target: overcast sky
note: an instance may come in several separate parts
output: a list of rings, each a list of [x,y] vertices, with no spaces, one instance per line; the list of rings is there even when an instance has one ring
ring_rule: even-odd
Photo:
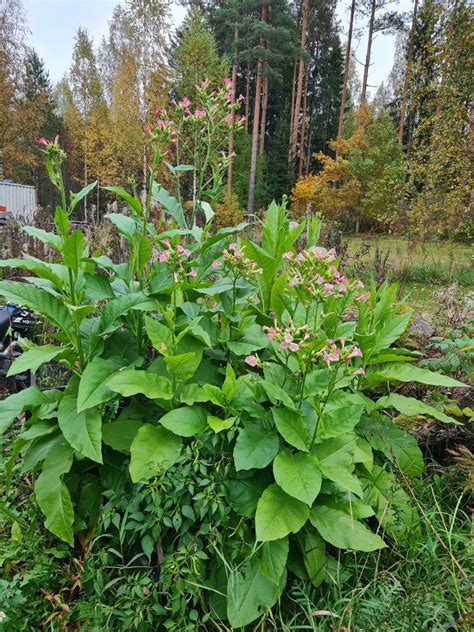
[[[70,67],[74,35],[79,25],[85,27],[98,45],[102,36],[106,34],[114,6],[119,3],[118,0],[24,0],[31,34],[31,42],[38,53],[44,60],[52,80],[56,83]],[[373,63],[370,70],[369,81],[370,86],[378,86],[387,76],[392,66],[395,37],[379,35],[374,42],[372,58]],[[348,12],[350,0],[339,0],[337,13],[344,33],[347,32]],[[355,40],[354,50],[357,60],[364,60],[366,41],[363,37]],[[186,10],[175,4],[172,9],[172,19],[174,27],[180,23]],[[401,10],[410,11],[412,0],[400,0],[398,7]]]

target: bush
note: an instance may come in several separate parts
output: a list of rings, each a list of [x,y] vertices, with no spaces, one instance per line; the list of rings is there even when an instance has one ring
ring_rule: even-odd
[[[130,246],[128,261],[117,263],[88,247],[81,230],[70,231],[69,216],[91,185],[66,202],[60,166],[65,156],[56,141],[45,146],[49,176],[61,192],[63,203],[55,212],[55,233],[28,229],[58,252],[55,263],[29,257],[1,264],[26,268],[36,276],[27,282],[0,281],[0,296],[29,307],[47,319],[55,345],[22,341],[24,352],[13,364],[11,374],[55,360],[71,372],[65,389],[39,390],[35,385],[0,402],[0,428],[5,431],[24,410],[30,414],[14,441],[7,469],[21,456],[23,470],[35,477],[34,494],[48,530],[69,545],[93,546],[87,580],[105,600],[96,606],[126,629],[145,629],[150,625],[183,630],[225,619],[236,629],[259,619],[278,601],[290,574],[318,586],[331,578],[339,549],[373,552],[395,541],[402,547],[420,536],[420,517],[396,475],[419,477],[424,461],[414,439],[398,428],[384,411],[395,409],[405,415],[428,415],[448,423],[452,420],[439,409],[396,393],[385,394],[387,382],[417,381],[438,386],[464,386],[456,380],[409,364],[415,358],[409,351],[392,347],[411,320],[395,301],[397,287],[386,284],[364,291],[363,284],[339,273],[336,252],[315,246],[318,222],[308,224],[305,248],[296,253],[294,245],[304,232],[304,224],[289,224],[282,206],[272,203],[265,217],[260,244],[237,237],[244,225],[211,232],[212,208],[197,199],[190,224],[178,200],[153,181],[156,168],[172,135],[160,125],[150,133],[155,153],[146,203],[119,187],[111,189],[129,205],[130,216],[112,213],[107,216]],[[170,229],[160,233],[148,219],[152,197],[174,221]],[[111,581],[104,569],[116,565],[118,576]],[[198,214],[203,216],[203,228],[194,223]]]

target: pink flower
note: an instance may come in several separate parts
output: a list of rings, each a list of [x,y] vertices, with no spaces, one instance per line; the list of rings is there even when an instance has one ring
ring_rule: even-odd
[[[218,260],[214,260],[211,265],[211,268],[216,269],[220,266],[218,265],[220,265]]]
[[[203,109],[199,108],[195,110],[194,115],[197,118],[203,118],[206,116],[206,112]]]
[[[165,251],[161,253],[159,257],[159,262],[161,263],[165,263],[167,262],[169,257],[169,252],[167,251]]]
[[[184,256],[189,257],[191,253],[189,249],[185,248],[179,244],[176,249],[178,253],[183,255]]]
[[[263,329],[266,334],[268,339],[271,341],[274,339],[276,331],[275,328],[271,327],[263,327]]]
[[[245,100],[245,97],[241,94],[240,94],[237,100],[239,102],[241,102]]]
[[[287,350],[289,348],[289,344],[285,342],[283,342],[279,344],[279,348],[283,350]]]
[[[287,331],[284,335],[284,341],[289,344],[293,342],[293,336],[288,332]]]
[[[202,87],[205,89],[207,89],[209,86],[209,80],[207,79],[202,83]]]
[[[347,293],[347,288],[343,283],[339,284],[337,288],[340,293]]]
[[[329,283],[325,283],[323,286],[326,291],[328,292],[332,292],[333,289],[333,285]]]
[[[48,145],[48,142],[46,138],[44,137],[40,137],[38,141],[39,144],[44,145]]]
[[[230,113],[226,115],[224,121],[228,124],[232,124],[234,119],[234,117],[232,113]]]
[[[288,251],[283,254],[283,258],[289,260],[293,258],[294,254],[292,251]]]
[[[356,287],[360,289],[363,289],[364,287],[364,283],[362,281],[358,280],[356,283]]]
[[[354,375],[365,375],[365,370],[362,368],[360,368],[355,371],[354,370]]]
[[[237,250],[237,243],[233,242],[228,246],[229,250],[233,251]]]
[[[224,84],[228,87],[232,87],[232,80],[230,78],[226,77],[224,79]]]
[[[191,104],[191,100],[186,96],[178,103],[179,107],[186,108],[188,108]]]
[[[349,357],[362,357],[363,354],[362,353],[360,349],[360,348],[353,344],[351,354],[350,352]]]
[[[197,271],[195,269],[191,269],[191,271],[187,274],[192,278],[196,278],[197,276]]]
[[[325,361],[329,363],[331,362],[335,362],[339,361],[340,357],[339,351],[337,350],[336,350],[329,353],[323,350],[322,357]]]
[[[347,339],[345,336],[341,336],[340,338],[339,336],[339,340],[341,343],[343,347]]]
[[[299,283],[299,281],[297,277],[292,277],[294,278],[290,279],[288,283],[290,287],[294,287],[298,285]]]
[[[366,295],[362,293],[358,293],[357,295],[356,293],[355,299],[358,300],[363,301],[367,300],[367,299]]]
[[[322,285],[324,281],[323,277],[321,275],[317,274],[315,276],[315,281],[318,285]]]
[[[257,356],[253,355],[250,355],[245,358],[245,363],[252,367],[255,367],[259,365],[259,360]]]
[[[289,346],[289,350],[292,352],[298,352],[300,348],[300,345],[292,342]]]

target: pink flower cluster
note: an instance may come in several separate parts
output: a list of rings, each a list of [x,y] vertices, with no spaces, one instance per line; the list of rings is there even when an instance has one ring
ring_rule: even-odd
[[[163,249],[159,255],[158,259],[160,263],[168,263],[183,260],[181,259],[186,259],[191,255],[191,251],[179,244],[174,249],[167,238],[162,242],[166,249]]]
[[[216,260],[210,265],[214,269],[219,268],[222,262],[223,267],[232,272],[238,272],[239,276],[249,279],[256,277],[258,275],[263,273],[262,269],[258,268],[258,264],[254,261],[245,257],[244,253],[239,248],[237,243],[234,242],[229,244],[228,248],[221,251],[222,255],[222,261]]]
[[[351,343],[351,344],[346,345],[347,340],[345,337],[341,337],[336,341],[329,339],[327,340],[325,345],[319,353],[320,357],[329,365],[332,363],[344,362],[348,366],[352,358],[359,358],[363,355],[360,349],[357,345]],[[364,369],[360,368],[356,369],[355,374],[364,374]]]
[[[304,325],[300,327],[295,327],[291,325],[285,328],[280,328],[276,324],[272,327],[264,326],[263,329],[266,334],[268,339],[277,343],[280,349],[289,351],[293,353],[299,352],[307,343],[311,337],[308,331],[308,325]]]
[[[154,124],[150,126],[146,126],[144,130],[150,137],[153,142],[157,142],[164,145],[176,144],[177,132],[172,121],[167,117],[166,112],[163,108],[158,108],[154,111],[161,117],[156,120]]]
[[[352,282],[340,272],[335,264],[336,260],[336,253],[334,249],[328,251],[319,247],[311,247],[296,254],[291,251],[284,253],[283,257],[287,260],[289,279],[289,287],[301,287],[307,296],[314,298],[320,298],[344,295],[351,291],[363,289],[363,283],[359,281]],[[355,297],[358,300],[365,300],[365,294],[358,292]]]

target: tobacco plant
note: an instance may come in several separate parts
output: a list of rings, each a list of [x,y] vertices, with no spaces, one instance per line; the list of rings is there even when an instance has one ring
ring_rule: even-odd
[[[94,184],[66,200],[61,168],[65,155],[56,140],[45,145],[46,164],[51,180],[61,193],[63,204],[56,209],[53,233],[30,227],[27,232],[49,245],[56,254],[51,262],[24,255],[23,259],[1,262],[31,271],[23,282],[0,281],[0,296],[38,312],[46,321],[45,340],[21,342],[24,351],[11,368],[10,374],[36,369],[53,360],[68,368],[68,382],[57,389],[40,390],[36,385],[0,401],[0,428],[3,433],[27,410],[29,416],[20,424],[7,469],[20,457],[23,472],[33,474],[35,496],[49,530],[70,545],[88,543],[99,528],[110,525],[110,482],[118,472],[125,473],[132,506],[146,487],[160,499],[136,510],[131,535],[135,532],[148,559],[156,556],[160,581],[186,595],[186,582],[201,594],[191,605],[239,628],[259,618],[278,601],[290,572],[317,585],[333,576],[338,548],[369,552],[419,537],[420,517],[400,483],[400,477],[418,477],[423,469],[422,455],[414,439],[393,423],[389,410],[454,423],[442,410],[395,391],[399,383],[415,381],[441,387],[464,386],[455,379],[412,365],[416,358],[410,351],[393,346],[408,326],[411,314],[396,303],[397,285],[366,288],[341,274],[336,252],[317,247],[318,219],[294,226],[287,221],[284,205],[272,204],[264,217],[259,244],[244,237],[245,224],[212,232],[212,207],[196,199],[190,223],[179,200],[155,182],[156,169],[174,135],[161,122],[151,132],[154,154],[148,191],[144,199],[119,187],[109,189],[126,202],[130,213],[107,215],[130,246],[128,261],[115,262],[99,251],[91,252],[81,230],[71,228],[70,214]],[[154,198],[173,222],[169,230],[158,232],[149,215]],[[177,579],[170,555],[186,558],[188,576]],[[109,509],[102,515],[105,494]],[[142,527],[146,515],[153,524]],[[303,251],[294,246],[304,240]]]

